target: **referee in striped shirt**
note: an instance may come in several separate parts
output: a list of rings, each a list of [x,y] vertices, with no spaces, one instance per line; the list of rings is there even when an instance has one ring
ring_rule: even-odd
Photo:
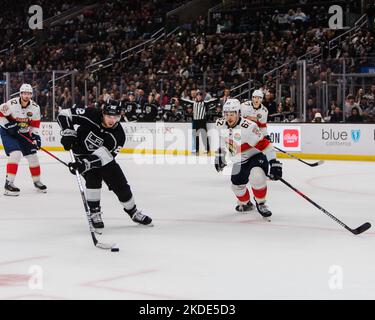
[[[203,93],[198,90],[195,100],[191,100],[183,98],[181,100],[193,106],[193,118],[192,125],[193,131],[195,135],[196,155],[199,155],[199,136],[201,135],[207,154],[210,150],[207,134],[207,111],[208,105],[219,99],[215,98],[206,101],[203,100]]]

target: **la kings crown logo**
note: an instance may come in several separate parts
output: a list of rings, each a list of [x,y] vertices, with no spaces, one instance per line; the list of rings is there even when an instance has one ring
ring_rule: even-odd
[[[103,145],[104,140],[96,135],[92,132],[90,132],[88,136],[86,138],[84,142],[87,150],[90,151],[94,151],[96,150]]]

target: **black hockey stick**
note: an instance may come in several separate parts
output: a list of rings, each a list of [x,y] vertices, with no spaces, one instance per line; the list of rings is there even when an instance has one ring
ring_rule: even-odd
[[[58,157],[51,153],[47,150],[42,147],[41,147],[39,148],[38,149],[38,150],[42,150],[43,151],[58,161],[64,165],[68,167],[68,164],[62,160],[58,158]],[[21,133],[19,133],[19,135],[26,139],[26,140],[32,144],[34,144],[34,142],[29,138]]]
[[[311,167],[315,167],[320,165],[324,163],[324,161],[322,160],[317,161],[319,162],[309,163],[287,152],[283,150],[278,148],[279,147],[274,146],[275,149],[287,155],[292,158],[297,160]]]
[[[93,226],[89,208],[84,191],[84,190],[81,178],[79,173],[76,169],[75,173],[81,196],[86,214],[87,219],[89,224],[89,228],[94,245],[99,248],[107,250],[111,249],[115,249],[117,248],[116,244],[108,244],[102,243],[98,241],[95,235],[95,229]],[[72,150],[70,150],[70,154],[71,156],[72,162],[75,162],[75,158]]]
[[[355,235],[361,234],[367,230],[371,227],[371,223],[367,222],[355,229],[352,229],[345,224],[333,215],[316,203],[304,194],[282,178],[278,179],[290,188],[309,202],[319,209],[324,213],[343,227]]]

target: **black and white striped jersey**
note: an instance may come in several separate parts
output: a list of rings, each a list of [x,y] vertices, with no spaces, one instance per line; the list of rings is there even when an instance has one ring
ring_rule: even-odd
[[[195,101],[183,98],[180,99],[186,103],[191,104],[193,107],[193,120],[203,120],[207,119],[207,111],[208,105],[212,103],[217,100],[219,100],[217,98],[211,99],[207,101]]]

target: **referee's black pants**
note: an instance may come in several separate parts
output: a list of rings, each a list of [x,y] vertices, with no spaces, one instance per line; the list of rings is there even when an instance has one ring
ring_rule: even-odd
[[[201,134],[202,140],[203,138],[203,143],[208,153],[210,151],[209,142],[209,140],[207,134],[207,120],[203,119],[204,120],[193,120],[192,125],[194,134],[195,134],[196,153],[198,154],[199,152],[199,137]]]

